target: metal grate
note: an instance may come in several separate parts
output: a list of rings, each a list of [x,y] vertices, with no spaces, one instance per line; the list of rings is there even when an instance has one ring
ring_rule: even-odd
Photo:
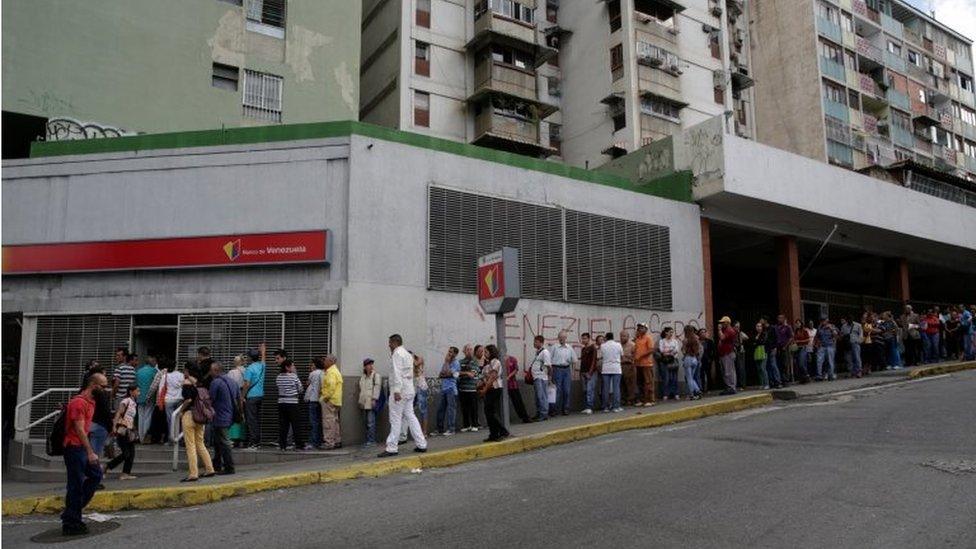
[[[285,313],[284,349],[288,351],[289,357],[295,362],[303,387],[307,387],[308,374],[311,368],[311,358],[318,356],[323,356],[331,353],[332,348],[331,344],[332,314],[326,311],[318,312],[301,312]],[[308,415],[303,407],[300,417],[300,428],[308,441],[309,426]],[[267,423],[263,423],[262,437],[267,441],[276,440],[277,432],[277,422],[272,431],[268,431]],[[355,365],[345,371],[344,375],[348,376],[356,372]],[[275,422],[277,421],[277,409],[274,410]],[[270,412],[265,408],[265,416]],[[272,373],[277,376],[277,369]]]
[[[285,16],[286,4],[285,0],[247,0],[246,9],[247,19],[267,25],[284,28],[285,23]]]
[[[110,378],[115,347],[122,346],[129,348],[132,322],[131,316],[102,315],[38,316],[34,355],[32,394],[37,394],[49,388],[79,387],[85,364],[92,359],[97,359],[106,369]],[[63,394],[42,397],[31,404],[31,422],[53,411],[68,398]],[[51,426],[42,424],[31,430],[31,437],[43,437]]]
[[[662,310],[672,310],[669,228],[665,227],[571,210],[566,210],[567,292],[569,301],[604,305]]]
[[[245,69],[244,74],[243,109],[243,116],[277,122],[282,122],[282,93],[283,79],[278,76]]]

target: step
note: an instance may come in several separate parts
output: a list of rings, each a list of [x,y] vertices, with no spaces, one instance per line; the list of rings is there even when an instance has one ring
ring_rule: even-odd
[[[64,483],[66,476],[64,468],[58,469],[44,467],[11,465],[4,476],[5,480],[9,480],[21,482],[40,483]],[[134,464],[132,474],[138,476],[156,476],[168,474],[172,472],[169,468],[160,468],[156,467],[148,468],[140,468],[138,464]],[[119,471],[111,471],[109,475],[117,475]]]

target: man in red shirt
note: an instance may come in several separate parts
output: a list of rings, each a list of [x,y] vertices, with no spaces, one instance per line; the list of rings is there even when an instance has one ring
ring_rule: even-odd
[[[92,498],[102,479],[103,472],[99,464],[99,457],[93,449],[88,436],[95,409],[95,396],[110,389],[107,379],[103,373],[95,373],[90,376],[81,392],[70,400],[65,413],[64,458],[67,474],[67,490],[64,510],[61,516],[63,535],[80,535],[88,533],[88,529],[82,520],[82,511]]]
[[[736,394],[736,382],[735,357],[734,347],[738,336],[738,331],[731,326],[731,319],[727,316],[723,316],[719,322],[719,331],[720,337],[718,345],[718,354],[723,373],[723,378],[726,388],[721,394],[726,395]]]
[[[937,308],[933,309],[929,309],[922,321],[922,334],[924,350],[924,362],[929,363],[939,362],[940,356],[940,334],[942,327],[941,319]]]

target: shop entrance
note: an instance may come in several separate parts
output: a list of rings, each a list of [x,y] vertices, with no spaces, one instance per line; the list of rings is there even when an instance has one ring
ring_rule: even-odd
[[[169,360],[174,360],[176,356],[178,327],[176,315],[137,315],[133,318],[132,339],[132,352],[136,353],[139,357],[140,364],[145,363],[146,355],[153,354],[161,364],[167,364]]]

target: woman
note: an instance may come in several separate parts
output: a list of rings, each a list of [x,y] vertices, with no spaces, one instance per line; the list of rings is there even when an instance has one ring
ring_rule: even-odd
[[[139,437],[135,427],[135,419],[137,411],[137,401],[140,391],[139,387],[134,384],[128,387],[126,397],[121,401],[114,417],[112,433],[122,452],[106,464],[106,471],[114,469],[122,462],[123,468],[118,480],[130,480],[138,477],[131,475],[135,454],[134,441]]]
[[[514,356],[510,355],[506,357],[507,377],[507,390],[509,395],[509,399],[521,421],[524,423],[531,423],[532,421],[527,412],[520,392],[516,375],[519,369],[518,359]]]
[[[182,395],[185,378],[184,372],[176,371],[175,361],[167,363],[167,370],[160,384],[159,391],[164,404],[163,409],[166,416],[168,432],[168,437],[171,444],[176,440],[177,428],[174,424],[174,412],[179,408],[183,398]]]
[[[481,347],[480,345],[475,348],[475,355],[470,359],[461,360],[458,382],[459,398],[462,415],[462,432],[477,432],[479,427],[478,409],[477,386],[481,376],[481,368],[480,361],[477,357]]]
[[[749,341],[749,337],[741,327],[741,323],[736,320],[733,326],[738,335],[733,348],[735,355],[736,381],[738,390],[744,390],[747,385],[746,356],[745,349],[745,345]]]
[[[204,473],[201,477],[206,478],[214,476],[215,472],[209,452],[204,443],[205,423],[197,423],[194,418],[193,407],[197,400],[202,398],[201,389],[204,389],[203,394],[207,394],[205,389],[198,380],[200,377],[193,363],[187,362],[185,366],[185,373],[181,387],[182,404],[178,408],[181,412],[181,423],[183,430],[185,447],[188,464],[188,476],[181,480],[181,482],[195,482],[200,478],[198,466],[198,457],[204,466]],[[209,397],[206,403],[209,407]]]
[[[416,416],[421,425],[422,430],[425,436],[429,436],[428,426],[429,388],[425,374],[424,359],[418,355],[414,355],[414,375],[415,397],[415,410]]]
[[[678,362],[677,357],[680,347],[680,343],[674,336],[674,331],[672,327],[667,327],[662,330],[659,345],[660,361],[663,366],[662,373],[664,377],[664,400],[672,399],[677,400],[678,396]]]
[[[684,329],[684,340],[682,344],[683,362],[688,400],[696,400],[701,398],[701,389],[697,382],[698,376],[698,371],[700,363],[699,358],[702,348],[695,329],[688,324]]]
[[[286,359],[280,364],[280,371],[276,378],[276,384],[278,395],[277,399],[279,423],[278,437],[279,441],[279,450],[287,450],[289,429],[292,433],[296,451],[304,447],[304,443],[299,425],[300,412],[299,401],[303,393],[302,384],[296,372],[295,366],[292,360]]]
[[[794,381],[798,380],[802,383],[807,383],[809,380],[808,352],[807,348],[813,339],[804,327],[801,320],[797,319],[794,323],[793,327],[794,331],[794,341],[796,348],[796,371],[794,375]]]
[[[233,360],[234,365],[225,375],[236,383],[238,388],[243,387],[244,375],[247,358],[243,355],[236,355]],[[228,436],[233,441],[233,445],[236,449],[242,447],[246,438],[246,433],[244,427],[243,421],[232,424],[228,432]],[[238,405],[243,410],[243,401]],[[237,394],[239,400],[241,398],[241,394]],[[241,414],[242,419],[244,414]]]
[[[489,436],[484,442],[497,442],[511,435],[506,429],[500,419],[502,391],[504,387],[501,363],[497,347],[491,343],[486,347],[488,363],[483,370],[483,382],[488,386],[485,395],[485,413],[489,428]]]
[[[770,390],[768,373],[766,368],[768,359],[767,350],[767,343],[769,342],[770,334],[765,328],[765,324],[760,321],[755,325],[756,333],[754,337],[754,344],[753,357],[761,388],[764,390]]]

